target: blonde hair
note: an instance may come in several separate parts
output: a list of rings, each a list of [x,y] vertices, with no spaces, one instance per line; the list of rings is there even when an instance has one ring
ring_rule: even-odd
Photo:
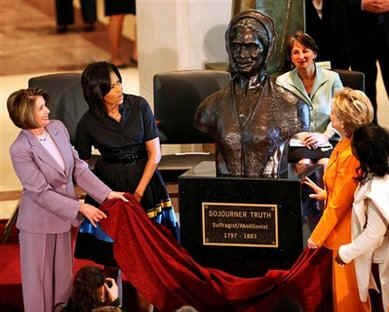
[[[24,129],[33,129],[39,127],[35,119],[34,113],[35,109],[35,104],[37,97],[42,96],[47,104],[48,100],[48,94],[44,90],[36,88],[31,88],[27,89],[21,89],[12,93],[8,98],[7,103],[7,107],[10,118],[17,127]]]
[[[370,124],[373,120],[374,114],[374,110],[371,102],[364,92],[359,90],[355,90],[346,87],[335,94],[333,101],[333,105],[332,109],[336,116],[343,124],[344,130],[347,137],[351,137],[353,133],[357,128]]]

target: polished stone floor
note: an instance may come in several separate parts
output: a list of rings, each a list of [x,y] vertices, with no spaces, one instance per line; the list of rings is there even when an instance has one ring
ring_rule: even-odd
[[[0,37],[1,41],[0,52],[0,75],[11,75],[25,73],[62,71],[73,70],[81,70],[88,63],[101,60],[109,60],[110,56],[108,46],[107,34],[105,25],[97,23],[95,32],[85,32],[79,10],[75,8],[75,23],[66,34],[57,34],[54,13],[54,0],[0,0]],[[123,39],[121,45],[123,55],[129,58],[129,53],[132,43],[127,39]]]

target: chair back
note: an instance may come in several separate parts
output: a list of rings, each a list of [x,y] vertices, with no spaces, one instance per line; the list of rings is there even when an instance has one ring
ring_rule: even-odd
[[[365,92],[365,76],[363,72],[347,70],[335,69],[332,70],[336,72],[339,74],[339,75],[341,79],[344,86],[347,87],[354,89],[360,90],[364,92]]]
[[[214,141],[209,136],[194,128],[193,124],[194,116],[198,106],[206,97],[222,88],[226,86],[230,80],[230,76],[228,72],[223,71],[201,70],[188,70],[184,71],[178,71],[156,74],[154,77],[154,112],[161,134],[161,143],[178,144],[188,144],[209,143]]]

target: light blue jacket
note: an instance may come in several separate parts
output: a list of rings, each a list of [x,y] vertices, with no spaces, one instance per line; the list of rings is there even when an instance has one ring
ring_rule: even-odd
[[[340,79],[339,74],[333,71],[324,69],[315,64],[316,70],[316,74],[311,94],[307,93],[301,79],[300,78],[296,69],[290,71],[278,77],[276,81],[277,84],[287,89],[304,100],[310,105],[311,111],[311,131],[316,132],[324,132],[330,122],[331,100],[337,90],[342,89],[343,85]]]

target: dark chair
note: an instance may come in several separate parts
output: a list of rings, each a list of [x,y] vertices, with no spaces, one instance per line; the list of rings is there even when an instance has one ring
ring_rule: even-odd
[[[193,127],[193,119],[198,106],[206,97],[222,88],[226,86],[230,80],[229,73],[222,71],[200,70],[189,70],[185,71],[178,71],[156,74],[154,77],[154,109],[155,117],[159,122],[159,129],[163,132],[166,137],[165,143],[170,144],[186,144],[207,143],[214,142],[211,138]]]
[[[365,77],[364,73],[357,71],[344,70],[338,69],[336,69],[332,70],[336,72],[339,74],[343,84],[346,87],[363,91],[365,91]]]
[[[75,142],[76,131],[77,125],[83,114],[88,110],[88,106],[84,99],[84,98],[81,86],[81,73],[61,73],[57,74],[53,74],[35,77],[31,78],[28,83],[29,87],[40,88],[49,93],[49,101],[48,105],[50,110],[50,118],[60,120],[65,124],[69,132],[72,144]]]
[[[208,136],[193,127],[193,122],[194,116],[198,106],[206,97],[224,87],[229,83],[230,79],[229,73],[224,71],[200,70],[194,70],[192,71],[179,71],[156,74],[154,77],[154,112],[161,134],[161,143],[166,144],[194,144],[211,143],[214,141]],[[159,166],[166,180],[167,171],[174,171],[173,177],[193,167],[202,161],[209,160],[214,160],[214,155],[206,155],[199,153],[183,153],[179,155],[164,155]]]

